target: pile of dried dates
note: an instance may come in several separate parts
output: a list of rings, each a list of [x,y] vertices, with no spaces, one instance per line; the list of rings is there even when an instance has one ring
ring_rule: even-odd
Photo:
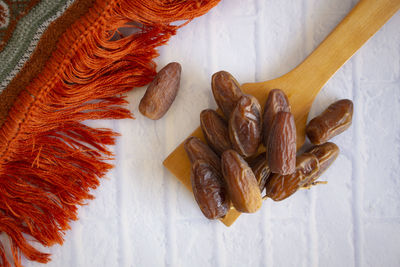
[[[256,98],[241,91],[239,84],[233,76],[227,72],[221,71],[212,75],[212,91],[216,102],[222,114],[210,109],[202,111],[200,115],[201,127],[207,144],[195,137],[188,138],[185,142],[185,149],[192,164],[191,173],[191,180],[194,196],[203,214],[209,219],[223,218],[232,206],[238,211],[246,213],[253,213],[260,209],[263,198],[270,198],[276,201],[283,200],[302,188],[308,188],[321,182],[316,181],[338,156],[339,148],[328,140],[347,129],[351,125],[353,109],[353,103],[349,100],[340,100],[332,104],[321,114],[309,122],[306,128],[306,133],[309,139],[314,145],[304,153],[296,155],[296,126],[288,99],[283,91],[276,89],[270,91],[263,112],[260,104]]]

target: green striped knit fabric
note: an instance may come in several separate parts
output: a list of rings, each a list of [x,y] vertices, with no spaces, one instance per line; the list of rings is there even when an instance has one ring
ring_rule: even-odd
[[[2,51],[0,51],[0,94],[9,83],[21,69],[32,53],[43,33],[50,23],[56,19],[72,4],[73,0],[41,0],[25,15],[19,20],[13,32],[11,37]],[[24,9],[24,2],[29,2],[30,1],[10,0],[11,4],[7,5],[4,0],[0,0],[0,30],[5,29],[13,18],[11,13],[18,13],[18,8]],[[4,42],[4,35],[0,35],[0,43]]]

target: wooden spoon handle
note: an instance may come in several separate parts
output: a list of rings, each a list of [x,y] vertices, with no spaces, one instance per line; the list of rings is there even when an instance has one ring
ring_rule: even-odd
[[[285,75],[285,79],[297,81],[300,94],[303,88],[314,92],[306,95],[312,100],[318,93],[325,84],[346,61],[386,23],[400,8],[400,0],[361,0],[353,9],[318,47],[314,52],[292,71]]]

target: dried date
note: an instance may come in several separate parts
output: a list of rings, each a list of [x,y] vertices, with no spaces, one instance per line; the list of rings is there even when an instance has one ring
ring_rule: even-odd
[[[222,154],[221,163],[222,172],[226,183],[231,202],[238,211],[248,213],[254,213],[261,207],[262,203],[261,193],[256,179],[252,170],[243,158],[234,150],[227,150]]]
[[[290,196],[296,192],[303,185],[313,177],[315,177],[319,170],[320,166],[317,157],[312,154],[308,153],[304,153],[296,158],[296,168],[294,173],[287,175],[273,174],[268,180],[266,186],[266,196],[276,201],[280,201]]]
[[[194,164],[195,161],[199,160],[203,160],[209,163],[215,168],[219,171],[221,171],[221,161],[217,154],[210,148],[199,139],[200,138],[194,137],[190,137],[185,141],[184,146],[184,148],[188,156],[191,163]]]
[[[219,171],[216,170],[211,164],[204,160],[198,160],[193,163],[191,174],[191,180],[193,192],[195,199],[199,206],[203,214],[209,219],[215,219],[224,217],[228,211],[230,207],[229,197],[223,180]]]
[[[231,115],[229,122],[229,136],[233,147],[238,153],[244,157],[249,157],[255,154],[258,150],[259,145],[261,140],[261,109],[260,105],[258,101],[255,97],[248,95],[243,95],[239,100],[236,106]]]
[[[304,187],[308,187],[312,185],[316,179],[318,179],[322,173],[326,171],[326,170],[335,160],[339,154],[339,149],[337,145],[331,142],[328,142],[321,145],[318,145],[314,146],[305,152],[312,154],[316,156],[319,162],[320,166],[319,172],[317,174],[310,182],[304,185]]]
[[[240,86],[236,79],[229,73],[225,71],[220,71],[212,75],[212,80],[211,85],[214,98],[218,106],[222,111],[226,119],[229,119],[231,113],[236,105],[237,102],[243,94],[240,88]]]
[[[209,145],[217,154],[221,155],[225,151],[232,147],[229,137],[228,125],[224,118],[215,111],[211,109],[207,109],[202,111],[200,115],[200,122],[202,131],[206,140]]]
[[[172,62],[167,65],[158,72],[154,79],[149,85],[147,89],[145,94],[141,100],[139,106],[139,111],[145,116],[153,120],[157,120],[161,118],[168,110],[172,104],[175,99],[179,89],[180,85],[181,69],[181,65],[176,62]]]
[[[273,121],[277,113],[281,111],[290,112],[290,107],[288,99],[286,95],[282,90],[278,89],[274,89],[269,92],[264,108],[263,119],[263,143],[267,148],[269,134],[272,126]]]
[[[308,137],[313,144],[321,144],[326,142],[335,136],[341,133],[350,127],[352,120],[353,109],[353,105],[352,101],[347,99],[343,99],[335,102],[328,107],[323,113],[311,120],[308,124],[306,128],[306,133]]]
[[[258,183],[261,192],[264,190],[266,183],[271,173],[271,172],[266,159],[266,153],[264,152],[260,154],[256,157],[256,158],[251,161],[250,165],[252,169]]]
[[[271,172],[280,174],[285,175],[293,173],[295,171],[296,163],[296,128],[293,115],[289,112],[278,112],[274,120],[269,136],[267,151],[268,164],[271,170]]]

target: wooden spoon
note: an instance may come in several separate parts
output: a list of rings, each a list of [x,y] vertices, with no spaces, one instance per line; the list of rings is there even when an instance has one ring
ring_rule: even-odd
[[[310,55],[298,66],[288,73],[276,79],[257,83],[249,83],[242,85],[242,89],[245,93],[254,95],[259,100],[262,105],[265,103],[268,93],[271,89],[278,88],[283,90],[288,96],[296,122],[297,130],[297,148],[301,147],[305,140],[305,128],[309,111],[316,96],[321,89],[325,84],[334,74],[366,41],[378,31],[400,8],[400,0],[361,0],[324,41],[319,46],[314,52]],[[163,164],[172,173],[191,191],[190,172],[191,166],[182,143],[166,158]],[[221,220],[225,225],[230,226],[238,217],[240,213],[232,208],[225,218]],[[204,140],[200,127],[191,134]]]

